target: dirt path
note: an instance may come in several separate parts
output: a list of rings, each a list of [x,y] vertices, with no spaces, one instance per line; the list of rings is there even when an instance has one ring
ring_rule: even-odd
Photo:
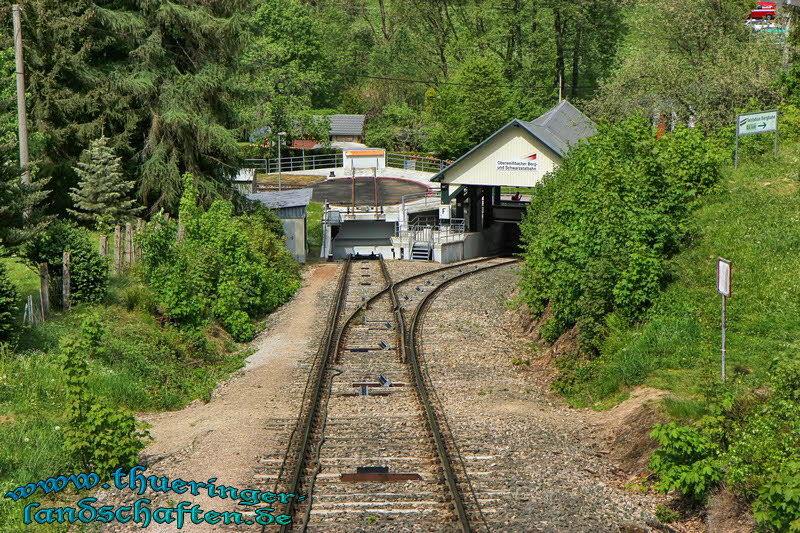
[[[309,269],[301,289],[294,299],[269,318],[264,334],[255,341],[256,352],[249,357],[243,374],[218,389],[209,403],[195,402],[182,410],[144,416],[152,426],[150,431],[155,440],[143,451],[151,464],[145,474],[200,481],[216,478],[215,484],[243,488],[251,486],[253,471],[259,457],[275,453],[274,443],[265,437],[265,426],[270,418],[295,416],[286,387],[291,383],[293,373],[309,351],[316,350],[318,332],[316,326],[324,290],[332,285],[338,270],[337,264],[323,264]],[[230,500],[190,494],[157,496],[149,492],[144,496],[153,499],[152,509],[162,505],[173,507],[176,501],[188,501],[199,504],[202,510],[246,510],[231,504]],[[220,526],[194,525],[190,523],[182,531],[219,531]],[[153,523],[146,531],[177,531],[174,525]],[[105,496],[112,500],[131,499],[130,492]],[[122,530],[117,527],[108,530]]]

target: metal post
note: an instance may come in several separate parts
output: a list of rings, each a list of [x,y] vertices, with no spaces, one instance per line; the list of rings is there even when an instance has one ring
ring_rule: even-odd
[[[778,139],[779,111],[776,110],[776,127],[774,137],[775,137],[774,142],[774,157],[778,157]]]
[[[734,164],[734,168],[737,169],[738,167],[738,150],[739,128],[739,115],[737,115],[736,122],[736,134],[735,141]]]
[[[12,5],[16,70],[18,121],[20,164],[22,168],[22,183],[26,186],[30,186],[29,155],[26,104],[22,36],[21,16],[22,8],[17,4]],[[26,211],[26,218],[30,214]]]
[[[282,166],[281,157],[281,151],[282,137],[287,134],[284,132],[280,132],[276,135],[278,135],[278,191],[281,192],[281,170]]]
[[[726,297],[722,294],[722,303],[721,326],[721,379],[724,384],[726,377]]]

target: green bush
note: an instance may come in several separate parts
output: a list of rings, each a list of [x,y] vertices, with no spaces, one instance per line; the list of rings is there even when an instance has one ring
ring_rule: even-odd
[[[793,462],[787,464],[780,472],[775,474],[759,489],[758,498],[754,504],[754,516],[760,525],[770,527],[777,531],[800,532],[800,462]]]
[[[80,333],[63,338],[61,343],[62,359],[66,389],[67,407],[67,421],[64,431],[64,448],[73,459],[76,469],[80,471],[92,470],[105,478],[118,468],[131,468],[137,464],[138,454],[144,447],[143,438],[150,436],[131,412],[109,406],[106,401],[91,393],[88,385],[89,369],[86,357],[97,353],[103,333],[102,323],[97,316],[90,316],[83,322]]]
[[[89,232],[70,221],[55,221],[28,243],[24,251],[26,259],[33,265],[44,263],[48,264],[52,285],[56,286],[63,274],[63,252],[69,251],[71,255],[70,262],[70,277],[71,297],[72,303],[99,302],[105,297],[108,285],[108,265],[105,258],[101,257],[90,240]],[[52,298],[57,301],[61,294],[55,293]]]
[[[15,287],[9,278],[7,268],[4,263],[0,263],[0,344],[6,343],[13,340],[18,328],[17,316],[18,306],[18,294]]]
[[[206,212],[197,205],[197,195],[191,176],[185,177],[185,190],[180,206],[180,219],[185,229],[184,237],[176,243],[176,226],[158,217],[140,240],[144,256],[142,264],[144,275],[172,321],[183,327],[200,328],[210,320],[216,320],[237,340],[249,340],[256,333],[252,320],[282,304],[299,286],[298,267],[284,248],[282,239],[273,232],[276,226],[274,215],[261,211],[238,217],[234,216],[232,203],[222,200],[215,201]]]
[[[722,477],[722,473],[718,457],[719,447],[697,426],[680,426],[674,423],[656,424],[650,436],[659,443],[659,448],[653,452],[650,461],[650,468],[660,478],[655,488],[664,492],[675,489],[695,500],[704,501],[710,490],[718,484]]]
[[[727,476],[731,484],[748,496],[754,497],[759,489],[769,483],[791,462],[800,462],[800,359],[795,358],[777,365],[771,376],[772,386],[772,395],[744,419],[732,433],[732,443],[726,454],[729,467]]]
[[[688,234],[687,223],[691,208],[699,197],[717,186],[724,153],[716,142],[708,139],[697,129],[680,128],[658,140],[647,121],[635,117],[618,125],[601,127],[598,134],[570,151],[562,166],[536,186],[522,228],[525,261],[521,286],[527,303],[534,313],[542,313],[549,302],[554,317],[547,322],[543,335],[549,342],[577,322],[580,330],[579,340],[584,351],[595,352],[606,332],[606,317],[613,312],[627,321],[639,320],[655,300],[665,280],[664,260],[682,248]]]

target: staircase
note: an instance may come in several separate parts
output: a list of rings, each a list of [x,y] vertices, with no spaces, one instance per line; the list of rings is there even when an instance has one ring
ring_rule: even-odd
[[[431,254],[431,249],[428,243],[415,242],[412,247],[411,254],[411,261],[429,261],[432,259]]]

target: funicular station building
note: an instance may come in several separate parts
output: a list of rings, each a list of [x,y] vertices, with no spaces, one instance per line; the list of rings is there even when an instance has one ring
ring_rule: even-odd
[[[399,204],[391,205],[375,205],[365,209],[352,206],[326,206],[323,221],[323,257],[342,258],[351,253],[380,253],[386,258],[433,261],[447,263],[494,254],[517,251],[519,243],[519,226],[528,205],[523,190],[533,187],[560,165],[569,149],[596,132],[594,123],[567,101],[562,101],[546,113],[532,121],[512,120],[450,165],[431,173],[418,173],[409,179],[416,180],[426,187],[425,193],[404,196]],[[356,187],[356,170],[351,168],[353,192]],[[386,173],[377,168],[372,170],[373,176]]]

